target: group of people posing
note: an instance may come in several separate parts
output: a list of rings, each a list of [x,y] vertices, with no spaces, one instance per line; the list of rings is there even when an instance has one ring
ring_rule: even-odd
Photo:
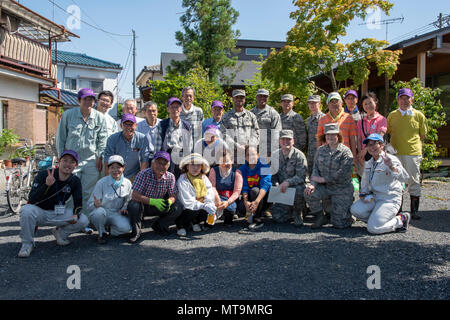
[[[195,90],[189,86],[181,92],[181,100],[175,97],[168,99],[166,107],[169,118],[158,119],[158,106],[153,101],[145,104],[145,118],[136,117],[137,108],[134,100],[124,101],[122,118],[118,122],[107,113],[113,103],[113,94],[106,90],[97,95],[90,89],[81,89],[78,93],[79,107],[65,111],[61,118],[57,135],[58,166],[40,172],[34,180],[28,203],[21,209],[20,218],[22,247],[19,252],[19,257],[29,257],[34,247],[34,235],[38,226],[56,226],[52,231],[58,245],[69,245],[68,235],[78,232],[91,233],[94,226],[98,233],[97,242],[103,244],[112,236],[126,236],[132,244],[141,238],[144,216],[157,216],[151,228],[160,235],[170,234],[170,226],[175,225],[177,234],[183,238],[189,231],[198,232],[212,228],[218,219],[223,219],[225,225],[231,225],[236,218],[245,217],[245,226],[252,230],[262,228],[265,219],[302,226],[306,214],[316,216],[311,228],[316,229],[330,223],[336,228],[348,228],[357,219],[367,222],[368,232],[376,234],[407,230],[411,218],[417,219],[420,195],[420,168],[423,140],[427,131],[426,119],[422,113],[412,107],[414,100],[413,92],[406,88],[399,90],[397,97],[399,109],[390,113],[387,119],[377,112],[378,100],[373,93],[363,96],[359,102],[364,112],[358,108],[358,92],[349,89],[343,97],[335,91],[327,96],[328,114],[321,113],[321,97],[315,94],[307,99],[311,115],[306,121],[294,109],[294,97],[288,93],[281,97],[282,114],[267,104],[269,93],[267,89],[258,89],[256,97],[257,106],[250,110],[245,108],[246,91],[239,89],[232,91],[233,108],[225,113],[222,101],[213,101],[211,105],[212,118],[204,119],[202,109],[194,106]],[[269,192],[276,187],[276,192],[284,193],[291,188],[296,192],[292,205],[268,202]],[[401,211],[403,188],[406,182],[411,199],[411,213]],[[352,175],[356,171],[361,178],[359,199],[355,203]],[[386,133],[390,136],[390,153],[386,151]]]

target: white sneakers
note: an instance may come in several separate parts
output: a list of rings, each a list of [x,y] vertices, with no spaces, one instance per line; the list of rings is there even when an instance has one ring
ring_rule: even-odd
[[[60,232],[60,229],[56,228],[55,228],[53,229],[52,230],[52,234],[55,236],[57,244],[61,246],[65,246],[71,243],[70,242],[70,241],[66,239],[63,238]]]
[[[193,227],[193,231],[196,232],[201,232],[202,230],[202,229],[199,224],[194,224]]]
[[[186,230],[183,228],[177,230],[177,235],[183,237],[185,237],[187,234]]]
[[[18,257],[24,258],[29,257],[33,249],[33,244],[29,243],[23,243],[21,248],[18,254]]]

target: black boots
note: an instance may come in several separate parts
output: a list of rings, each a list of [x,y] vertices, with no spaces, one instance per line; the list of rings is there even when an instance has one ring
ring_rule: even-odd
[[[418,214],[419,205],[420,199],[419,197],[411,196],[410,195],[411,203],[411,219],[417,220],[421,218]]]
[[[315,213],[316,219],[312,226],[310,227],[313,229],[317,229],[322,227],[322,226],[327,224],[330,220],[328,215],[323,213],[325,212],[323,210],[319,212]]]

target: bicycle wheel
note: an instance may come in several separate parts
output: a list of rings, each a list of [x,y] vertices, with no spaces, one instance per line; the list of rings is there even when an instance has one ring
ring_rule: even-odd
[[[8,205],[11,211],[15,214],[19,213],[22,203],[22,197],[20,187],[20,176],[13,174],[10,178],[9,189],[10,190],[6,191]]]

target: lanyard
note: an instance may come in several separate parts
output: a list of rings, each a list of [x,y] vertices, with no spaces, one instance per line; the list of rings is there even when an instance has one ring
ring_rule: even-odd
[[[61,192],[57,192],[56,194],[57,202],[59,205],[63,205],[61,204],[65,203],[66,193],[64,190],[66,189],[67,185],[68,184],[64,185],[62,189],[60,190]],[[59,184],[57,180],[56,182],[56,187],[57,191],[59,188]],[[60,194],[62,193],[62,200],[60,200]]]
[[[368,134],[366,134],[365,129],[365,122],[366,122],[364,118],[361,124],[363,133],[366,138],[371,134],[371,130],[374,122],[375,122],[376,118],[375,118],[371,120],[370,125],[368,130]],[[368,120],[367,121],[368,123]]]
[[[372,166],[372,169],[370,175],[370,183],[373,179],[373,178],[375,171],[377,167],[380,162],[375,162],[375,166]]]

